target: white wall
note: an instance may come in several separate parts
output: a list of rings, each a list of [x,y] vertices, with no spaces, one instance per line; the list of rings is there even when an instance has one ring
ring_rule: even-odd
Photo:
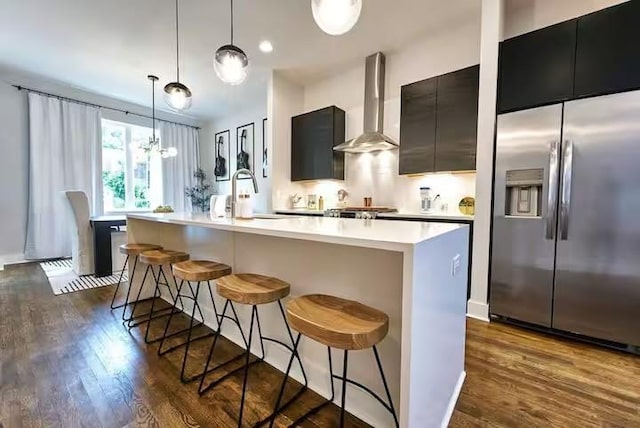
[[[245,190],[252,194],[255,212],[268,212],[271,208],[271,179],[262,176],[263,119],[267,117],[266,87],[264,97],[256,100],[254,108],[240,112],[234,112],[224,117],[218,118],[205,124],[200,134],[200,160],[201,166],[207,174],[209,180],[213,183],[216,194],[231,194],[231,181],[215,182],[214,170],[216,154],[215,137],[216,133],[228,130],[230,137],[230,159],[226,159],[230,177],[236,170],[237,151],[236,136],[236,128],[254,122],[254,157],[253,161],[254,171],[258,182],[259,192],[255,197],[251,180],[238,180],[238,191]],[[267,136],[267,148],[269,153],[268,140]]]
[[[617,4],[622,3],[627,0],[507,0],[505,13],[503,38],[509,38],[571,19]]]
[[[305,190],[299,184],[291,182],[291,117],[300,113],[304,105],[304,92],[303,88],[287,80],[279,72],[273,71],[268,88],[268,115],[270,126],[269,130],[270,136],[272,159],[269,172],[273,189],[272,196],[272,209],[280,209],[286,207],[289,195]]]
[[[372,196],[375,204],[395,207],[402,211],[417,211],[419,207],[419,186],[430,186],[442,196],[452,214],[459,213],[457,206],[461,197],[475,195],[474,174],[429,174],[419,177],[398,176],[398,151],[389,151],[360,155],[346,154],[345,182],[329,181],[302,184],[302,194],[313,193],[324,196],[326,208],[335,205],[337,189],[344,188],[350,193],[350,205],[362,205],[364,196]],[[399,142],[400,102],[400,89],[403,85],[470,66],[479,63],[479,17],[467,21],[444,32],[435,33],[395,52],[386,52],[386,70],[384,132]],[[346,138],[350,139],[359,135],[363,131],[364,57],[359,64],[346,70],[340,70],[332,77],[304,87],[304,105],[296,114],[310,111],[332,105],[336,105],[346,111]],[[286,203],[276,208],[287,208]]]
[[[0,222],[0,270],[4,264],[22,260],[25,240],[28,202],[28,112],[27,93],[10,86],[14,84],[79,100],[147,115],[151,115],[151,109],[80,90],[45,78],[8,69],[0,69],[0,147],[3,153],[0,157],[0,204],[2,208]],[[104,118],[149,126],[151,120],[104,109],[102,113]],[[199,122],[190,118],[159,112],[159,118],[197,126]],[[148,84],[146,77],[142,75],[141,84]]]

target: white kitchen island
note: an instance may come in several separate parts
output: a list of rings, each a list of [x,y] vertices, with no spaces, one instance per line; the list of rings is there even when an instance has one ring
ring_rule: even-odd
[[[194,259],[210,259],[231,265],[235,273],[248,272],[274,276],[290,283],[292,296],[315,293],[329,294],[358,301],[387,313],[390,319],[389,335],[378,345],[382,361],[402,427],[429,428],[447,425],[464,380],[465,324],[467,284],[468,225],[314,217],[257,218],[252,220],[213,219],[207,214],[131,214],[127,217],[128,242],[160,244],[167,249],[186,251]],[[326,397],[330,395],[326,349],[321,345],[303,337],[299,350],[309,378],[309,387]],[[376,401],[349,384],[347,394],[347,410],[375,427],[393,426],[392,418]],[[385,396],[371,350],[350,353],[349,376]],[[259,308],[263,335],[289,342],[276,304]],[[288,350],[266,343],[266,361],[284,372],[288,360]],[[201,293],[205,322],[211,326],[215,325],[212,307],[204,299],[209,293]],[[224,324],[222,334],[236,343],[241,344],[240,335],[230,322]],[[237,305],[242,324],[248,328],[250,309]],[[143,298],[152,296],[153,288],[149,277],[143,289]],[[341,358],[334,358],[334,371],[341,372]],[[142,274],[137,274],[132,287],[137,291]],[[292,376],[300,380],[301,376],[294,363]]]

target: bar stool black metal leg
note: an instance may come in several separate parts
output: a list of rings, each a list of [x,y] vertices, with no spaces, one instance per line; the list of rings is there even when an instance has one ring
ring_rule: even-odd
[[[115,306],[114,305],[120,286],[122,282],[123,274],[129,260],[129,255],[127,255],[124,263],[122,271],[120,273],[119,279],[110,306],[111,310],[116,309],[121,307],[125,305],[124,304]]]
[[[188,334],[181,371],[181,379],[184,383],[186,381],[185,374],[186,363],[188,355],[189,348],[191,341],[192,334],[194,322],[196,307],[200,308],[197,301],[200,289],[201,282],[199,281],[196,287],[196,291],[194,297],[195,301],[193,306]],[[202,321],[204,323],[204,317]]]
[[[227,300],[224,306],[222,315],[220,317],[220,323],[218,332],[215,333],[214,340],[211,346],[205,367],[204,372],[189,379],[188,381],[194,380],[200,377],[200,381],[198,391],[199,395],[202,395],[210,389],[245,367],[241,366],[227,373],[214,381],[207,386],[203,388],[204,382],[207,374],[211,373],[241,358],[245,357],[246,353],[244,352],[221,363],[209,370],[209,362],[211,361],[216,345],[218,339],[221,334],[222,323],[225,319],[229,319],[233,321],[239,330],[246,349],[249,349],[246,338],[240,324],[238,316],[233,304],[230,300]],[[231,307],[234,316],[232,317],[226,315],[227,307]],[[253,363],[261,361],[259,359]]]
[[[123,314],[123,321],[127,323],[129,328],[133,327],[130,325],[131,321],[135,318],[135,311],[139,302],[142,290],[144,288],[144,284],[148,275],[149,270],[151,269],[151,265],[147,265],[144,276],[137,293],[136,300],[134,301],[132,310],[130,315],[128,318],[124,318],[124,311]],[[152,269],[152,275],[154,278],[155,283],[155,275]],[[154,294],[155,296],[155,289]]]
[[[241,428],[242,426],[242,422],[247,383],[248,379],[249,364],[251,353],[251,348],[253,333],[253,327],[255,316],[256,318],[257,310],[255,304],[252,308],[249,335],[248,342],[248,346],[246,352],[246,358],[244,368],[244,373],[242,394],[241,398],[239,415],[238,422],[238,427]],[[263,351],[264,354],[264,348]]]
[[[341,407],[340,420],[340,428],[344,428],[345,412],[346,393],[347,379],[348,350],[344,350],[343,364],[342,387]]]
[[[294,337],[290,327],[287,321],[284,309],[280,300],[279,299],[278,303],[281,315],[287,331],[292,344],[294,344]],[[297,351],[297,347],[294,345],[293,352],[298,360],[302,375],[303,375],[305,389],[307,386],[308,382],[305,370],[299,355]]]
[[[172,301],[174,300],[174,296],[171,287],[171,285],[168,280],[164,272],[163,266],[161,264],[160,268],[160,272],[162,275],[169,292]],[[184,311],[184,303],[181,296],[179,292],[177,292],[176,295],[179,298],[180,302],[180,307],[181,311]],[[177,291],[178,286],[177,283],[175,276],[172,274],[173,281]],[[159,279],[160,273],[158,276],[158,283],[156,284],[159,284]]]
[[[129,304],[129,300],[131,292],[133,281],[134,276],[136,271],[138,256],[136,256],[138,255],[134,256],[134,263],[133,268],[131,272],[131,276],[128,279],[128,284],[127,291],[125,299],[124,307],[122,315],[123,322],[125,319],[126,311]]]
[[[149,314],[147,325],[145,333],[144,339],[147,344],[152,343],[148,339],[150,328],[151,322],[153,318],[155,305],[156,301],[156,292],[160,293],[159,294],[158,298],[161,298],[161,292],[159,288],[159,278],[161,273],[164,275],[162,266],[159,266],[159,271],[158,276],[156,282],[154,293],[154,297],[152,301],[151,308]],[[153,274],[153,268],[152,271]]]
[[[162,337],[160,341],[160,345],[158,349],[158,356],[165,354],[162,350],[164,345],[164,341],[169,336],[167,335],[173,316],[173,315],[177,313],[172,310],[167,321]],[[184,281],[181,281],[177,289],[177,294],[173,301],[174,308],[177,304],[177,298],[180,293],[183,286]]]
[[[311,416],[315,414],[323,408],[333,403],[335,396],[335,390],[332,357],[331,348],[327,347],[329,365],[331,388],[331,396],[328,400],[321,404],[313,408],[300,417],[291,424],[290,427],[295,427],[300,425],[304,421]],[[269,427],[272,428],[275,421],[275,416],[277,416],[277,413],[284,409],[286,406],[281,407],[279,410],[276,406],[276,411],[270,423]],[[285,383],[288,376],[288,372],[284,380]],[[281,391],[284,392],[284,386]],[[300,336],[299,334],[298,341],[299,341]],[[281,398],[279,396],[279,401]]]
[[[376,346],[374,344],[373,350],[379,371],[381,376],[385,391],[389,404],[389,409],[394,419],[395,426],[399,428],[399,423],[392,399],[382,366],[378,351]]]

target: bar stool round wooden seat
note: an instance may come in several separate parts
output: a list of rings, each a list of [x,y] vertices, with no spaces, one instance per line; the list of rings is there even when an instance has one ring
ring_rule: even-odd
[[[214,336],[219,328],[219,317],[212,291],[211,281],[231,274],[232,268],[225,264],[213,261],[203,260],[188,260],[173,264],[172,269],[174,277],[181,280],[174,301],[176,307],[179,298],[190,299],[193,303],[189,327],[169,334],[169,332],[174,313],[172,312],[167,321],[158,351],[158,355],[163,355],[181,347],[185,347],[181,371],[181,381],[185,383],[195,379],[185,377],[185,373],[190,343]],[[206,282],[216,322],[216,331],[192,338],[194,329],[204,324],[204,317],[198,299],[202,282]],[[186,341],[180,343],[164,349],[166,339],[188,332]],[[185,281],[188,285],[191,294],[182,294]],[[197,309],[200,319],[195,323]],[[192,282],[196,283],[194,291]]]
[[[162,246],[153,244],[128,243],[119,246],[119,253],[126,255],[126,256],[112,300],[110,307],[113,310],[123,307],[122,319],[126,320],[126,311],[130,295],[132,281],[134,277],[137,265],[139,254],[146,251],[162,249]],[[129,285],[127,291],[126,298],[122,304],[115,305],[115,302],[123,277],[125,271],[129,265],[129,261],[132,256],[134,258],[134,262],[131,274],[128,280]]]
[[[297,399],[307,388],[307,378],[301,360],[294,347],[294,337],[288,324],[281,300],[290,294],[290,284],[277,278],[251,273],[243,273],[224,276],[216,281],[218,295],[226,299],[220,319],[219,330],[211,346],[205,369],[200,378],[199,393],[200,395],[240,370],[244,369],[243,385],[238,422],[238,427],[242,426],[244,404],[246,393],[249,366],[264,361],[265,353],[264,342],[270,342],[281,345],[292,353],[291,365],[296,358],[304,379],[304,386],[285,405]],[[230,319],[236,324],[240,331],[245,345],[245,352],[236,358],[244,356],[245,360],[243,365],[205,386],[206,376],[227,364],[233,359],[220,364],[209,370],[209,364],[212,359],[218,337],[225,319]],[[258,306],[277,302],[287,332],[290,340],[290,344],[262,335],[258,310]],[[251,317],[248,340],[246,340],[233,303],[251,305]],[[253,337],[254,324],[256,324],[260,341],[261,356],[251,362],[250,360]],[[225,315],[229,306],[234,314],[234,318]],[[269,418],[274,417],[274,412]]]
[[[155,309],[156,300],[162,296],[160,285],[164,285],[168,290],[171,297],[171,301],[174,301],[174,295],[170,283],[164,270],[163,266],[189,260],[189,254],[184,252],[164,249],[146,251],[141,253],[138,256],[139,261],[147,265],[146,270],[135,300],[130,318],[127,320],[129,328],[135,327],[146,323],[145,341],[147,344],[159,341],[163,338],[161,336],[152,340],[149,338],[149,333],[151,320],[168,316],[174,313],[180,312],[185,308],[181,297],[180,300],[180,308],[178,311],[175,306],[158,310]],[[154,280],[155,287],[150,311],[144,314],[136,315],[135,310],[140,300],[140,296],[150,270]],[[177,281],[171,274],[177,293]],[[157,276],[154,270],[154,266],[157,267]],[[161,276],[164,281],[161,281]]]
[[[324,403],[313,408],[295,421],[290,426],[297,426],[310,416],[333,402],[335,395],[334,379],[342,380],[340,427],[344,427],[345,413],[346,389],[347,383],[362,389],[375,399],[392,414],[396,428],[399,424],[376,345],[386,337],[389,327],[389,319],[385,313],[357,302],[327,295],[315,294],[298,297],[290,300],[286,308],[287,318],[291,327],[299,333],[294,346],[296,353],[302,334],[327,346],[331,385],[331,398]],[[366,386],[347,378],[348,356],[349,351],[361,350],[372,348],[386,394],[387,403]],[[330,348],[343,349],[343,376],[334,375]],[[279,406],[293,361],[290,359],[277,401],[276,408],[281,412],[287,405]],[[271,417],[271,426],[276,418]]]

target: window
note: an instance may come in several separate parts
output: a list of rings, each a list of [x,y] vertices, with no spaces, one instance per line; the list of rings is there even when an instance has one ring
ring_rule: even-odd
[[[159,156],[151,156],[138,147],[148,143],[152,133],[152,128],[133,125],[102,119],[102,167],[104,208],[105,212],[149,209],[161,204],[162,194],[161,160]]]

